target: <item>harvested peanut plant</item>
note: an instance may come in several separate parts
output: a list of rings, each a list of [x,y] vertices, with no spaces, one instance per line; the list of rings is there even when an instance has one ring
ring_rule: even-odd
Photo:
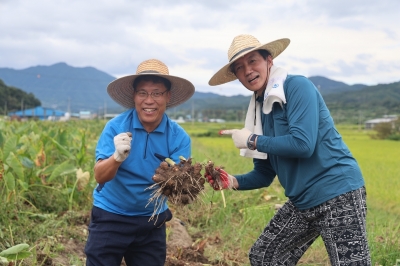
[[[210,160],[209,160],[205,166],[205,174],[211,177],[211,180],[209,180],[210,185],[215,189],[213,190],[220,190],[223,201],[224,207],[226,207],[226,202],[223,190],[221,189],[223,188],[221,178],[221,172],[217,170],[219,169],[217,168],[221,169],[224,167],[215,167],[214,162]]]
[[[165,159],[156,170],[152,178],[155,183],[147,189],[154,189],[148,203],[154,202],[154,210],[153,214],[150,218],[151,221],[157,213],[167,199],[172,203],[179,206],[187,205],[193,202],[204,189],[205,178],[201,174],[202,164],[192,162],[192,158],[186,159],[181,156],[178,164],[168,158]]]

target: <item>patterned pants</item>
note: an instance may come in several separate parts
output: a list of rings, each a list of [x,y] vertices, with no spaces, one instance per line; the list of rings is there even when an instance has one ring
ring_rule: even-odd
[[[266,227],[250,250],[249,255],[251,266],[295,265],[317,237],[321,235],[329,256],[332,265],[338,265],[342,266],[347,265],[371,265],[371,262],[367,240],[366,227],[366,196],[365,187],[343,194],[315,207],[305,210],[300,210],[295,207],[291,201],[286,202],[279,210]]]

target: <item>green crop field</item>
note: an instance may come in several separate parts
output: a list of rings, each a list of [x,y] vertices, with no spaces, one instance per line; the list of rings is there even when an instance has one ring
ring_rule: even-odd
[[[371,131],[359,130],[358,126],[342,126],[338,128],[349,148],[359,163],[365,179],[367,192],[368,214],[367,218],[370,247],[374,265],[394,265],[400,257],[400,178],[400,141],[375,140],[370,137]],[[221,209],[222,199],[217,193],[211,192],[212,198],[209,193],[207,200],[212,199],[214,208],[218,210],[213,222],[209,229],[210,233],[214,231],[226,230],[226,240],[234,236],[233,242],[240,245],[242,251],[246,252],[271,217],[274,212],[273,206],[285,201],[284,191],[277,180],[270,188],[242,192],[232,191],[225,192],[227,207]],[[201,136],[206,132],[208,137],[193,137],[193,157],[201,162],[210,159],[222,166],[230,173],[243,173],[252,169],[252,163],[251,159],[240,157],[230,137],[221,137],[216,134],[220,129],[231,128],[241,128],[241,124],[210,124],[206,125],[188,124],[183,124],[184,128],[194,136]],[[322,241],[319,239],[302,258],[302,264],[322,264],[328,260]],[[226,229],[226,224],[230,224],[233,226]],[[215,213],[212,208],[209,213]],[[234,231],[234,235],[230,233]]]
[[[91,208],[91,194],[96,184],[93,177],[94,151],[97,140],[105,122],[101,121],[70,121],[66,123],[50,122],[46,121],[12,122],[0,120],[0,259],[7,257],[9,261],[17,260],[16,265],[84,265],[82,251],[87,235],[88,214]],[[204,255],[211,261],[217,261],[222,265],[248,265],[247,252],[266,224],[275,212],[275,206],[286,201],[283,189],[276,179],[270,187],[251,191],[224,191],[224,193],[213,191],[208,185],[198,201],[182,208],[169,204],[175,216],[185,222],[188,231],[196,243],[206,241]],[[368,209],[368,233],[373,265],[395,265],[400,257],[400,142],[370,139],[371,132],[362,130],[355,126],[342,126],[337,128],[360,165],[366,181]],[[241,128],[241,124],[229,123],[224,124],[212,123],[184,123],[182,125],[192,137],[192,156],[194,161],[201,162],[213,161],[231,174],[243,173],[252,169],[252,160],[240,156],[230,137],[217,135],[220,129]],[[326,252],[322,241],[318,239],[301,259],[300,265],[329,265]],[[44,264],[45,259],[52,260],[54,264]]]

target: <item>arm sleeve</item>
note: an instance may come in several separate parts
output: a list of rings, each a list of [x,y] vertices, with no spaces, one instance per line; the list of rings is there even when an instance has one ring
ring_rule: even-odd
[[[238,190],[248,190],[260,188],[264,187],[268,187],[272,182],[276,175],[275,171],[272,168],[270,162],[270,158],[264,160],[262,159],[253,159],[254,166],[253,170],[246,174],[240,175],[235,175],[236,178],[239,184]]]
[[[189,135],[180,127],[175,127],[173,130],[173,134],[171,134],[170,143],[170,153],[169,155],[172,160],[177,163],[180,162],[179,156],[183,156],[187,159],[192,156],[191,155],[191,140]]]
[[[287,100],[286,111],[288,133],[284,135],[275,137],[263,136],[259,136],[257,140],[257,150],[263,152],[279,156],[298,158],[309,158],[313,153],[317,142],[319,118],[319,112],[317,91],[311,81],[304,77],[298,77],[300,76],[287,80],[285,91],[285,95]]]
[[[177,163],[180,162],[179,156],[182,156],[186,158],[187,160],[190,156],[191,158],[191,141],[189,137],[185,138],[183,138],[182,141],[178,147],[173,151],[171,155],[171,159]]]

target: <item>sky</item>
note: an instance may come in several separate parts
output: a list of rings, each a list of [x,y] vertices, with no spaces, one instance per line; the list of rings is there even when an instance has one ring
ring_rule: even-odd
[[[0,0],[0,68],[23,69],[37,65],[47,66],[62,62],[74,67],[93,67],[117,78],[134,73],[140,62],[153,58],[161,60],[168,66],[170,74],[188,79],[201,92],[212,92],[226,96],[252,94],[237,81],[214,87],[207,84],[211,76],[228,62],[227,51],[234,37],[240,34],[251,34],[263,44],[282,38],[289,38],[291,42],[287,49],[274,60],[274,64],[287,69],[289,73],[307,76],[322,76],[351,85],[356,84],[376,85],[400,81],[400,0],[285,0],[279,1],[203,0],[150,0],[146,1],[128,0]]]

